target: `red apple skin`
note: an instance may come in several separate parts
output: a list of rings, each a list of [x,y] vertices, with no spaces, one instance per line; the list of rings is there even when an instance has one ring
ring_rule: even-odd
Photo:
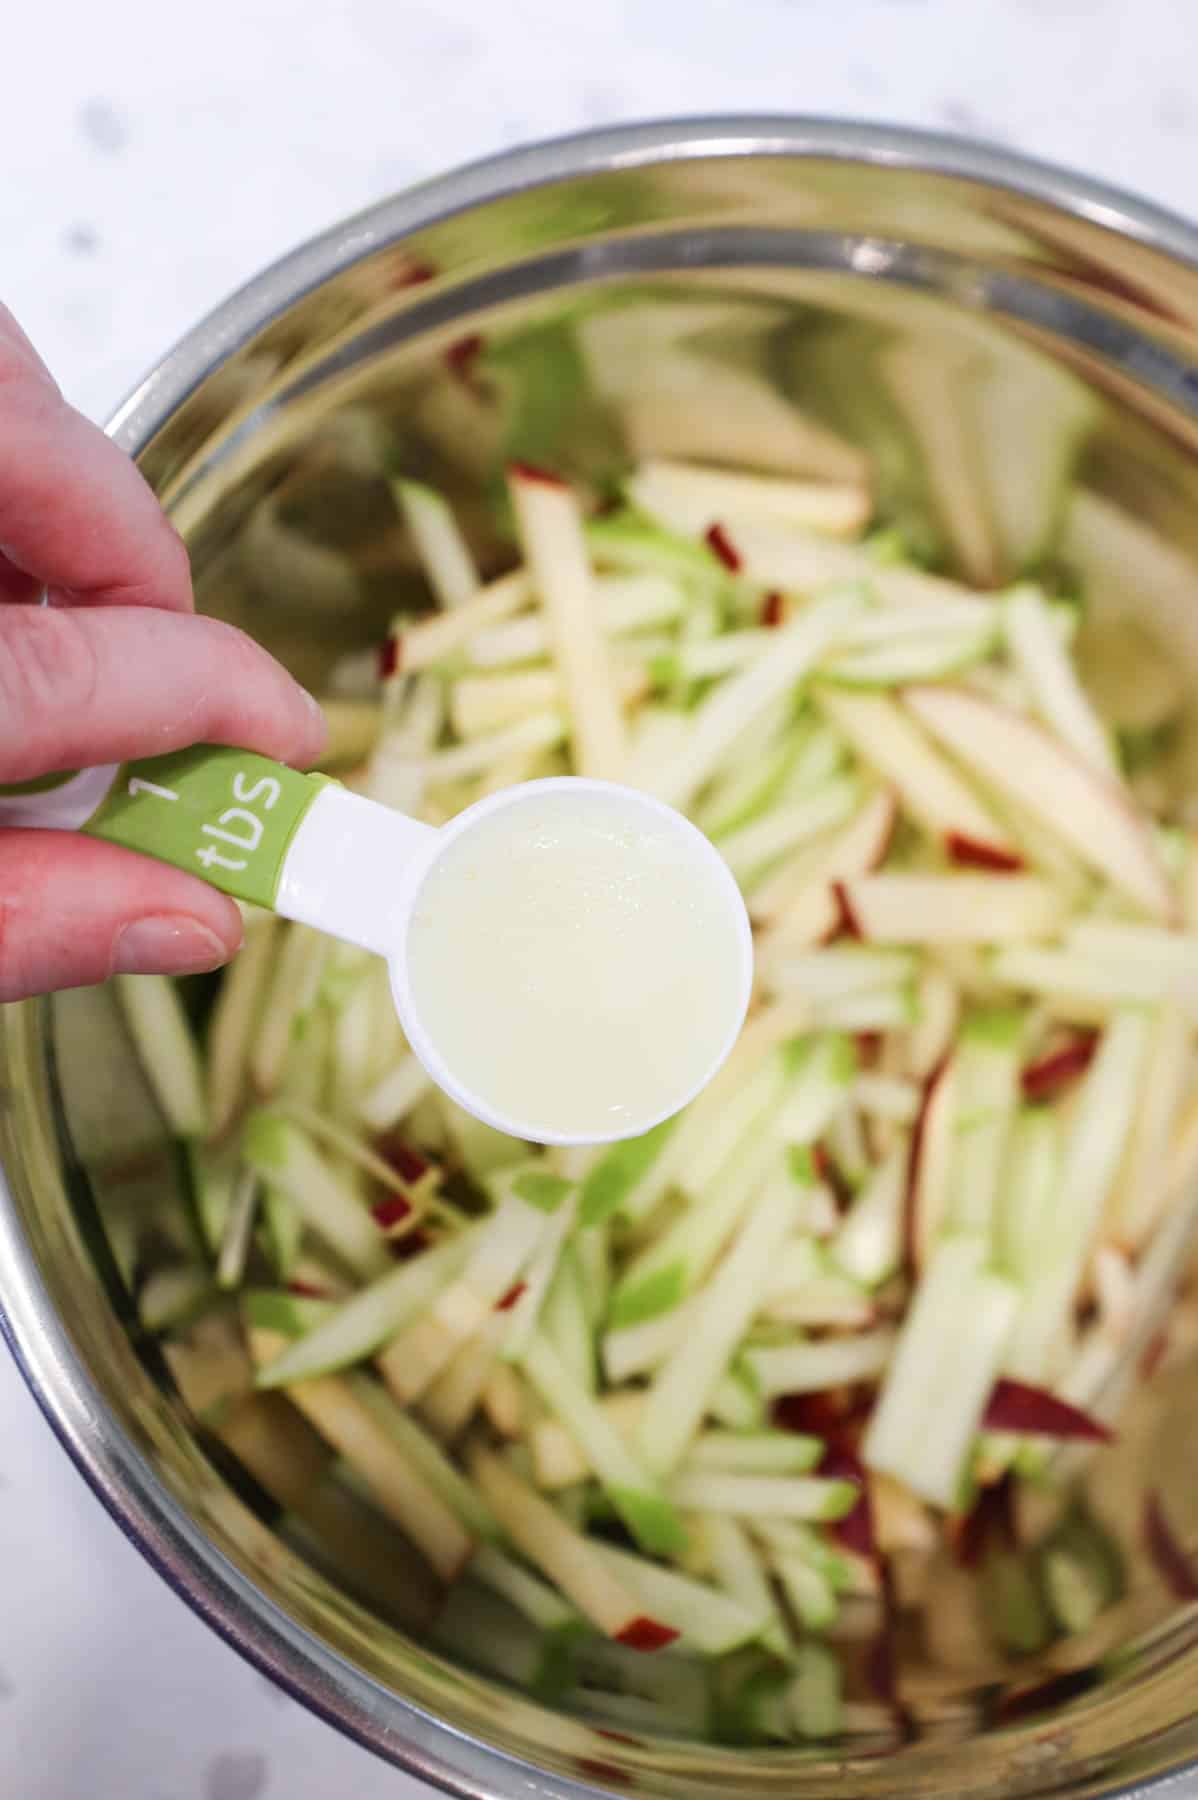
[[[898,804],[891,790],[880,790],[888,805],[879,809],[879,821],[872,839],[858,855],[855,866],[842,881],[873,872],[883,863],[892,843],[898,820]],[[826,933],[819,941],[829,943],[844,926],[841,912],[833,891],[832,899],[836,914]],[[755,925],[768,926],[771,920],[753,915]],[[836,883],[828,883],[829,888],[834,889]]]
[[[1087,1413],[1044,1389],[1001,1376],[996,1383],[982,1418],[982,1427],[989,1430],[1014,1432],[1023,1435],[1042,1435],[1064,1440],[1110,1443],[1114,1437],[1110,1429]]]
[[[375,1223],[385,1232],[406,1220],[412,1210],[411,1204],[401,1196],[390,1195],[374,1204],[370,1210]]]
[[[632,1785],[632,1778],[629,1773],[615,1764],[601,1759],[585,1757],[574,1758],[576,1772],[585,1779],[607,1785],[615,1785],[628,1787]]]
[[[1177,898],[1143,816],[1116,782],[1089,766],[1043,726],[1008,707],[960,687],[915,683],[901,691],[904,704],[941,745],[987,775],[987,756],[977,757],[976,747],[989,742],[991,779],[997,766],[1014,760],[1035,770],[1033,784],[1073,782],[1085,793],[1086,829],[1096,841],[1119,846],[1118,866],[1104,861],[1098,865],[1109,880],[1122,889],[1159,922],[1171,926],[1177,922]],[[1027,804],[1027,783],[1015,795]],[[1073,848],[1085,856],[1086,844],[1074,841]],[[1083,805],[1079,794],[1074,813]]]
[[[378,673],[381,680],[386,681],[398,673],[402,665],[402,644],[399,636],[389,635],[380,646],[378,658]]]
[[[1099,1670],[1093,1666],[1079,1669],[1067,1670],[1033,1686],[1005,1695],[998,1702],[995,1717],[997,1723],[1006,1724],[1018,1722],[1047,1712],[1054,1712],[1095,1687],[1100,1679]]]
[[[742,557],[723,526],[717,522],[712,524],[705,534],[705,541],[712,552],[723,565],[732,573],[738,573],[742,566]]]
[[[869,1490],[865,1470],[854,1450],[843,1444],[830,1443],[817,1467],[820,1476],[851,1481],[858,1487],[858,1497],[852,1509],[840,1519],[828,1525],[829,1531],[845,1548],[869,1560],[876,1560],[877,1548]]]
[[[1167,1588],[1177,1601],[1186,1602],[1198,1599],[1198,1577],[1190,1557],[1175,1535],[1164,1512],[1159,1494],[1151,1489],[1145,1497],[1142,1519],[1143,1538],[1147,1552]]]
[[[616,1634],[616,1641],[632,1649],[644,1652],[654,1652],[664,1648],[679,1637],[678,1631],[648,1616],[638,1616],[632,1620]]]
[[[771,1422],[776,1429],[823,1438],[825,1442],[854,1456],[875,1401],[876,1389],[871,1385],[861,1385],[805,1394],[778,1395],[771,1409]]]
[[[1072,1041],[1023,1069],[1021,1076],[1021,1088],[1025,1099],[1032,1102],[1051,1100],[1067,1085],[1087,1069],[1096,1051],[1098,1040],[1097,1033],[1077,1034]]]
[[[484,347],[484,337],[478,333],[471,333],[455,341],[445,351],[444,360],[449,371],[466,386],[476,393],[482,390],[475,373],[474,366]]]
[[[950,832],[945,839],[945,847],[950,860],[959,866],[970,867],[998,873],[1014,873],[1022,871],[1025,866],[1024,859],[1016,853],[996,845],[986,843],[961,833]]]
[[[911,1721],[899,1695],[899,1663],[897,1641],[899,1618],[894,1576],[887,1557],[879,1558],[881,1584],[882,1620],[879,1630],[869,1647],[865,1658],[864,1673],[870,1689],[879,1700],[893,1709],[896,1727],[905,1738],[912,1735]]]
[[[526,1289],[527,1285],[526,1281],[517,1281],[501,1298],[495,1305],[495,1310],[501,1312],[509,1310],[514,1307]]]
[[[928,1248],[940,1221],[927,1216],[929,1208],[927,1182],[929,1149],[935,1147],[935,1133],[938,1121],[938,1109],[945,1105],[949,1091],[948,1076],[952,1066],[951,1058],[946,1057],[930,1075],[925,1086],[922,1104],[912,1133],[904,1227],[907,1267],[912,1273],[921,1273],[926,1259]]]
[[[510,480],[527,482],[562,490],[569,485],[553,472],[538,465],[520,461],[516,461],[508,465],[508,475]]]
[[[819,947],[827,947],[848,932],[843,912],[838,903],[835,888],[836,884],[829,884],[827,891],[827,912],[828,924],[816,941]]]
[[[841,1214],[846,1213],[853,1198],[852,1190],[824,1144],[821,1140],[811,1146],[812,1164],[818,1180],[829,1187],[838,1210]]]
[[[843,934],[857,941],[864,941],[864,935],[859,921],[852,907],[846,881],[837,881],[831,885],[838,916],[838,929],[833,935]]]
[[[760,613],[760,622],[763,627],[772,628],[780,626],[785,619],[785,602],[782,594],[775,590],[767,594],[763,600]]]
[[[437,266],[426,259],[404,256],[401,261],[389,284],[394,290],[401,290],[428,282],[436,278],[439,273]]]
[[[397,1261],[406,1261],[421,1253],[430,1246],[432,1240],[429,1234],[418,1228],[391,1241],[389,1246],[392,1257]]]
[[[977,1567],[992,1541],[1009,1550],[1016,1548],[1017,1537],[1015,1517],[1013,1481],[1009,1471],[996,1482],[982,1488],[970,1510],[949,1522],[952,1550],[955,1559],[960,1566],[967,1568]]]
[[[376,1143],[376,1153],[388,1162],[402,1181],[409,1184],[415,1184],[428,1172],[431,1166],[427,1159],[397,1135],[387,1134]]]

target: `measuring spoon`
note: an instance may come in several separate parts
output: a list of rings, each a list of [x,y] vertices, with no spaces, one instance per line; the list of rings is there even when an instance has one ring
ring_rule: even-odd
[[[190,871],[219,889],[386,957],[396,1007],[409,1044],[434,1081],[468,1112],[512,1136],[546,1144],[602,1143],[642,1133],[683,1107],[713,1076],[736,1040],[749,1002],[753,945],[743,900],[728,867],[707,838],[674,808],[619,784],[569,777],[536,781],[495,792],[436,829],[315,775],[306,775],[251,752],[202,746],[32,783],[0,792],[0,825],[82,831]]]

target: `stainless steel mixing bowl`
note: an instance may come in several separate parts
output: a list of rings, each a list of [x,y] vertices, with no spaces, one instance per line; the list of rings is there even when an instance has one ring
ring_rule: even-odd
[[[373,643],[413,576],[382,468],[400,468],[435,479],[457,498],[485,557],[502,553],[486,492],[504,455],[542,456],[600,480],[633,447],[747,458],[772,469],[822,468],[851,453],[827,413],[868,407],[877,347],[899,348],[914,379],[910,415],[891,425],[918,449],[930,514],[947,518],[946,549],[998,583],[1028,550],[969,516],[968,459],[1002,450],[998,473],[1033,491],[1056,464],[1034,462],[1054,365],[1074,371],[1099,404],[1080,470],[1085,491],[1114,501],[1174,554],[1150,603],[1167,611],[1180,656],[1193,662],[1198,565],[1198,232],[1179,220],[1081,178],[959,141],[849,124],[771,118],[670,123],[603,132],[503,156],[384,203],[298,251],[237,294],[164,359],[112,421],[113,436],[136,456],[190,543],[200,605],[244,623],[318,686],[332,649]],[[750,1751],[611,1737],[431,1655],[369,1596],[348,1597],[331,1546],[278,1533],[278,1508],[188,1411],[127,1298],[140,1249],[179,1201],[179,1171],[105,991],[6,1008],[0,1021],[0,1294],[9,1341],[52,1426],[109,1511],[172,1585],[236,1647],[308,1705],[382,1755],[460,1795],[802,1795],[1096,1794],[1135,1787],[1198,1756],[1198,1609],[1171,1606],[1162,1588],[1136,1594],[1031,1709],[1004,1708],[1000,1692],[944,1709],[905,1743],[883,1732],[842,1750]],[[561,321],[600,294],[629,301],[615,345],[641,334],[634,378],[615,364],[580,398]],[[1175,1508],[1198,1544],[1198,1484],[1186,1459],[1185,1383],[1168,1432]],[[955,408],[955,439],[936,445],[938,410],[919,399],[937,384],[983,383],[986,406]],[[893,509],[912,498],[903,457],[879,471]],[[686,380],[669,361],[684,304],[693,351]],[[477,378],[478,338],[495,349]]]

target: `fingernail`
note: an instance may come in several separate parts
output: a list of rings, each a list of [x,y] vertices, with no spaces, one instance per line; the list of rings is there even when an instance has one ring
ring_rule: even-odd
[[[323,708],[320,702],[311,692],[301,687],[300,691],[314,720],[318,721],[323,731],[327,727],[327,722]]]
[[[322,704],[309,691],[301,687],[300,692],[311,717],[313,728],[313,739],[304,759],[305,764],[311,762],[322,752],[327,741],[328,723]]]
[[[205,972],[223,965],[232,953],[230,947],[212,931],[197,920],[184,916],[150,916],[135,921],[122,928],[116,940],[112,972],[127,974],[158,973],[181,974]]]

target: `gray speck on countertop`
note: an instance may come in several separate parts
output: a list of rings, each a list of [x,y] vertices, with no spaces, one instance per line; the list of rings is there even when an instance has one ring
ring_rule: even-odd
[[[1010,133],[1000,125],[985,117],[972,105],[960,99],[953,97],[943,101],[937,109],[939,119],[952,130],[959,133],[989,140],[993,142],[1010,142]]]
[[[119,154],[127,146],[129,134],[124,120],[114,105],[106,99],[98,98],[84,102],[78,110],[77,121],[80,132],[92,147],[108,154]]]
[[[90,256],[99,248],[100,242],[99,235],[93,226],[84,222],[77,222],[65,228],[62,235],[63,246],[69,254],[81,256]]]
[[[226,1752],[214,1758],[208,1765],[205,1800],[256,1800],[265,1792],[267,1780],[267,1759],[260,1751]]]

